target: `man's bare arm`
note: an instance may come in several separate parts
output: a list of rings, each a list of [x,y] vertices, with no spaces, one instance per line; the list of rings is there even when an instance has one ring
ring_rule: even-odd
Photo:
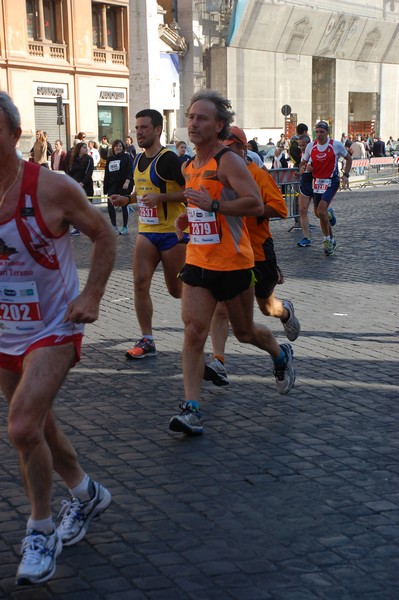
[[[263,202],[257,185],[250,173],[244,161],[238,156],[232,152],[223,155],[221,158],[218,171],[218,178],[226,187],[231,189],[236,193],[237,197],[230,200],[226,200],[219,198],[212,198],[203,185],[200,190],[194,190],[187,188],[184,193],[186,200],[191,203],[206,211],[211,211],[211,205],[213,200],[219,200],[219,213],[224,215],[239,216],[263,216]]]
[[[86,196],[78,184],[71,179],[57,175],[50,189],[44,192],[46,212],[44,212],[44,217],[51,231],[58,235],[64,232],[71,224],[89,237],[93,243],[93,247],[88,277],[82,293],[70,303],[63,320],[70,320],[74,322],[89,323],[98,319],[100,302],[105,290],[106,284],[114,264],[116,252],[115,235],[110,225],[98,210],[87,200]]]

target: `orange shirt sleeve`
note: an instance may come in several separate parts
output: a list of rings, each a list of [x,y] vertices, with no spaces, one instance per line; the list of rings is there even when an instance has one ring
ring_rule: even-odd
[[[264,204],[268,205],[275,210],[281,218],[285,219],[288,215],[288,210],[285,201],[279,188],[270,174],[264,170],[251,163],[248,167],[251,173],[259,187]]]

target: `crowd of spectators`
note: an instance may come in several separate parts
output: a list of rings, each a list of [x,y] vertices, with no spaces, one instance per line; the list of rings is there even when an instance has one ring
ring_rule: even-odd
[[[54,149],[48,138],[48,133],[42,130],[36,130],[36,139],[29,153],[29,161],[37,163],[44,167],[69,173],[76,156],[75,148],[79,144],[84,144],[87,148],[87,153],[92,159],[94,164],[94,168],[105,169],[107,159],[112,153],[112,143],[106,135],[103,135],[98,142],[93,139],[87,139],[84,132],[77,133],[70,148],[65,149],[62,140],[56,139],[54,143]],[[125,142],[125,151],[133,160],[136,155],[136,149],[131,137],[127,136]],[[79,151],[83,148],[80,146]]]
[[[66,150],[61,139],[55,140],[53,148],[45,131],[39,130],[36,133],[36,140],[29,153],[29,160],[52,170],[64,171],[69,174],[76,156],[74,150],[77,144],[84,143],[87,147],[87,155],[92,158],[94,169],[105,170],[107,160],[112,153],[112,144],[107,135],[103,135],[98,142],[92,139],[86,140],[85,132],[79,132],[75,137],[72,147]],[[380,136],[364,135],[355,135],[342,133],[341,140],[354,159],[390,156],[397,156],[399,152],[399,138],[395,141],[392,135],[385,143]],[[260,146],[257,137],[248,140],[247,147],[252,156],[256,154],[256,162],[261,165],[267,161],[271,163],[270,168],[275,168],[286,164],[296,166],[297,162],[296,158],[291,151],[294,138],[290,139],[282,132],[279,138],[275,143],[270,137],[267,144]],[[176,151],[182,163],[189,159],[191,154],[188,150],[187,142],[179,140],[175,142]],[[137,153],[132,136],[125,136],[124,151],[134,160]]]
[[[395,141],[391,135],[385,144],[381,136],[372,136],[370,135],[366,136],[358,135],[354,136],[350,134],[342,133],[341,140],[345,145],[353,158],[362,158],[383,157],[393,155],[399,146],[399,137],[395,143]]]
[[[40,165],[51,170],[63,172],[73,178],[83,189],[89,201],[92,202],[94,197],[94,186],[93,175],[96,168],[104,171],[104,193],[114,193],[116,184],[116,192],[121,193],[119,187],[124,189],[125,181],[129,181],[127,192],[131,191],[133,179],[133,161],[136,155],[136,149],[131,136],[126,136],[124,145],[123,140],[113,140],[111,144],[107,136],[103,135],[98,143],[92,139],[88,140],[85,131],[77,133],[70,148],[65,149],[62,140],[56,139],[53,148],[45,131],[36,130],[36,139],[29,153],[29,161]],[[118,233],[127,233],[127,224],[128,218],[127,209],[123,213],[123,226]],[[80,230],[75,227],[71,229],[71,235],[80,235]],[[112,206],[113,213],[110,218],[115,230],[115,210]],[[118,176],[121,172],[123,181],[119,184]],[[117,167],[120,163],[123,167],[119,173]],[[17,149],[22,159],[22,153]]]

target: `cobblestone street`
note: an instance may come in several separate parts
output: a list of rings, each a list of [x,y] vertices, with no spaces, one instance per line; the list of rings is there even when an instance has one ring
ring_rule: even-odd
[[[293,301],[303,332],[294,344],[297,379],[291,394],[282,397],[276,393],[271,360],[262,351],[242,345],[230,335],[225,358],[231,385],[220,389],[204,381],[201,404],[204,412],[204,436],[194,439],[170,433],[168,424],[183,397],[180,355],[183,335],[179,301],[168,297],[160,268],[153,279],[154,331],[158,354],[153,360],[127,361],[123,353],[140,337],[132,303],[131,253],[135,235],[137,214],[132,215],[129,236],[118,236],[118,258],[104,298],[99,322],[87,327],[81,362],[72,370],[55,403],[61,424],[79,453],[84,469],[110,489],[114,500],[101,519],[93,523],[86,538],[58,556],[56,576],[44,586],[17,589],[14,584],[28,507],[20,482],[16,456],[7,438],[5,404],[0,414],[0,512],[0,598],[23,600],[395,600],[399,599],[399,494],[398,259],[399,185],[340,192],[333,201],[338,246],[334,257],[323,257],[321,229],[313,227],[314,246],[300,249],[301,230],[290,229],[294,222],[272,222],[277,257],[286,279],[276,294]],[[82,283],[86,277],[90,254],[90,242],[82,235],[72,240]],[[53,511],[57,514],[66,490],[57,478]],[[280,321],[266,320],[281,342],[286,339]],[[256,320],[265,319],[256,308]],[[107,216],[106,207],[97,207]]]

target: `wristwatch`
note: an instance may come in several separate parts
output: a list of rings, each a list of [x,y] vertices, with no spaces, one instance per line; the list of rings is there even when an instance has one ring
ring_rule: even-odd
[[[220,205],[219,201],[215,200],[213,200],[210,207],[211,211],[211,212],[215,212],[215,213],[219,211]]]
[[[343,175],[348,178],[350,177],[350,173],[348,172],[344,172]]]

